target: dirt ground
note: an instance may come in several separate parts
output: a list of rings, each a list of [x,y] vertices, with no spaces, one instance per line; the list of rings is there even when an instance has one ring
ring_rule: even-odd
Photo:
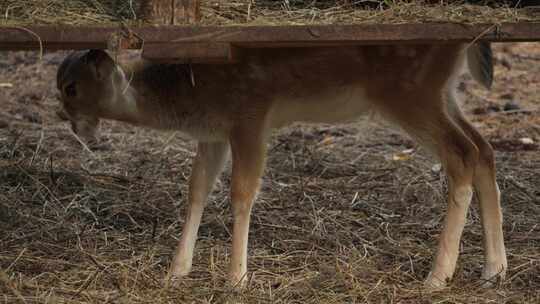
[[[56,102],[55,73],[64,53],[45,54],[41,61],[37,53],[0,53],[0,303],[439,303],[540,303],[540,44],[508,44],[496,46],[495,84],[491,91],[483,90],[465,75],[459,89],[464,92],[464,111],[495,147],[505,223],[504,227],[509,263],[507,279],[496,289],[481,289],[479,280],[482,263],[482,237],[477,204],[473,204],[467,220],[457,271],[448,288],[431,293],[422,289],[422,282],[429,270],[445,210],[446,182],[436,163],[404,135],[376,118],[367,117],[352,125],[298,125],[276,132],[270,143],[268,164],[261,193],[254,208],[250,233],[249,286],[244,293],[235,293],[225,283],[230,243],[231,218],[228,197],[229,175],[225,174],[212,196],[203,219],[192,274],[177,287],[163,286],[162,281],[181,231],[186,207],[186,189],[195,144],[179,134],[141,129],[118,123],[107,123],[102,127],[101,144],[91,152],[83,149],[55,114]]]

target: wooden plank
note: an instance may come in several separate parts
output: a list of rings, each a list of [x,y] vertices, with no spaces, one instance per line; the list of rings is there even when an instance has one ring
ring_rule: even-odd
[[[240,50],[228,43],[185,43],[180,46],[173,44],[153,44],[144,47],[142,54],[143,58],[157,62],[178,63],[208,63],[221,64],[234,63],[239,61]]]
[[[160,29],[152,39],[177,43],[188,42],[226,42],[245,47],[263,47],[284,46],[290,44],[311,46],[317,44],[342,43],[363,44],[423,43],[445,43],[470,42],[476,39],[484,41],[540,41],[540,23],[504,24],[499,26],[493,25],[463,25],[446,23],[448,24],[410,24],[339,25],[297,26],[261,26],[239,27],[193,27],[179,28],[165,27]]]
[[[470,42],[475,40],[497,42],[540,41],[540,23],[515,23],[496,25],[466,25],[443,23],[445,24],[409,24],[395,25],[391,24],[371,25],[329,25],[307,26],[238,26],[232,27],[186,26],[152,26],[132,27],[128,29],[143,41],[145,46],[156,44],[172,44],[181,45],[187,43],[229,43],[239,47],[274,47],[332,45],[339,44],[382,44],[423,43],[429,44]],[[126,30],[119,27],[46,26],[18,27],[0,27],[0,49],[6,50],[31,49],[39,49],[41,45],[47,50],[70,49],[106,48],[111,36]],[[128,47],[135,48],[139,45],[131,43]]]
[[[140,5],[140,15],[144,21],[154,24],[171,25],[177,25],[194,24],[200,20],[200,0],[143,0]]]

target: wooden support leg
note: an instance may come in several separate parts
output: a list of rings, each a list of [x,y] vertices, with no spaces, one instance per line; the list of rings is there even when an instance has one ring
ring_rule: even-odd
[[[154,24],[166,24],[170,25],[181,24],[192,24],[197,23],[200,19],[200,0],[145,0],[141,2],[140,13],[141,19]]]

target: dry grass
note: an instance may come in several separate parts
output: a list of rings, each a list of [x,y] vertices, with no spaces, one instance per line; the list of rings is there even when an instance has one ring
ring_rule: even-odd
[[[309,1],[298,0],[294,1],[244,0],[211,0],[202,2],[202,25],[252,25],[263,24],[267,25],[329,24],[374,23],[437,22],[486,23],[540,21],[539,9],[515,9],[507,3],[496,5],[497,1],[472,1],[478,5],[471,5],[459,0],[450,1],[398,0],[347,1],[343,0]],[[0,25],[59,24],[83,25],[109,24],[119,22],[138,23],[137,13],[139,1],[133,0],[116,1],[110,0],[74,0],[70,1],[58,0],[4,0],[0,5],[1,20]]]
[[[54,118],[54,73],[61,56],[47,55],[42,63],[35,63],[36,54],[0,54],[0,82],[13,84],[0,90],[0,123],[8,123],[0,132],[0,303],[356,303],[498,303],[535,304],[540,302],[540,154],[538,145],[516,145],[520,137],[528,136],[539,143],[540,48],[531,44],[513,46],[498,55],[498,62],[505,60],[512,66],[510,70],[497,65],[495,89],[489,94],[467,80],[467,113],[496,146],[505,220],[504,228],[510,267],[507,280],[496,290],[485,290],[478,287],[482,262],[481,227],[476,206],[469,213],[457,272],[449,288],[438,292],[426,292],[421,288],[423,279],[429,270],[444,212],[445,181],[441,173],[432,169],[433,162],[410,141],[370,119],[343,126],[297,126],[280,131],[273,138],[262,192],[254,209],[250,237],[250,285],[244,294],[233,293],[225,284],[230,238],[231,219],[227,193],[229,178],[227,174],[214,192],[204,217],[196,252],[193,273],[176,288],[164,286],[161,282],[180,234],[185,213],[186,183],[194,145],[179,135],[139,129],[112,123],[104,124],[102,137],[105,143],[92,153],[84,152],[67,131],[67,126]],[[471,108],[504,103],[500,96],[509,93],[529,112],[470,115]],[[393,154],[411,148],[416,150],[408,160],[392,161]]]
[[[516,9],[504,4],[492,6],[484,5],[480,2],[476,5],[467,4],[462,1],[426,1],[420,0],[404,1],[268,1],[209,1],[208,5],[203,6],[203,14],[202,23],[220,25],[254,24],[269,25],[337,24],[388,23],[415,23],[438,22],[477,23],[493,23],[527,21],[540,21],[540,14],[529,9]],[[372,5],[363,4],[367,2]]]
[[[110,23],[135,19],[137,8],[136,1],[130,0],[123,1],[107,0],[72,0],[68,1],[62,0],[4,0],[0,6],[0,10],[4,22],[8,24],[21,24],[25,25],[30,24],[91,24]]]

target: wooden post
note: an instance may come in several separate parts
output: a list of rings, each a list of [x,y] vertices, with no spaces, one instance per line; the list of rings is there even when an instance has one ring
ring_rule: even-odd
[[[171,25],[196,24],[200,19],[200,0],[142,0],[140,8],[140,14],[143,20],[152,24]]]

